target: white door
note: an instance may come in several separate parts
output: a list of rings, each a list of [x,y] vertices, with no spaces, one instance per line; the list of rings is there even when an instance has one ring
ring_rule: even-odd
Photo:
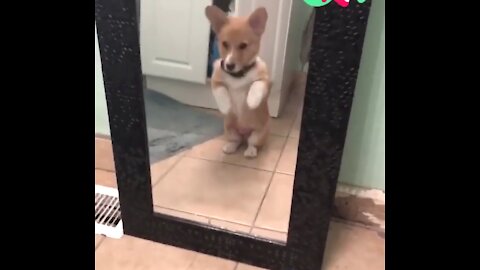
[[[235,14],[242,16],[247,16],[253,12],[257,7],[265,7],[268,13],[268,18],[266,28],[262,38],[259,56],[264,60],[268,67],[273,85],[270,93],[269,102],[269,108],[271,116],[278,116],[280,111],[282,98],[285,94],[283,85],[288,84],[283,82],[288,80],[288,76],[284,76],[285,56],[287,53],[287,37],[289,30],[291,8],[293,1],[298,1],[302,4],[301,0],[237,0]],[[292,31],[303,31],[303,29],[295,29]]]
[[[271,0],[237,0],[235,15],[244,16],[250,15],[253,11],[259,7],[264,7],[268,13],[268,18],[266,28],[262,38],[259,55],[265,62],[270,69],[274,68],[279,64],[274,61],[281,59],[275,59],[275,56],[282,54],[276,54],[279,48],[277,47],[284,45],[284,39],[277,40],[278,34],[287,32],[288,21],[289,17],[283,17],[283,24],[280,23],[279,16],[279,10],[285,6],[285,2],[290,2],[292,1],[278,0],[273,1]],[[276,74],[271,74],[273,80]],[[270,73],[274,73],[272,69]],[[283,26],[283,28],[279,27]]]
[[[204,13],[205,7],[211,4],[213,0],[141,0],[140,17],[140,42],[143,74],[192,82],[205,84],[207,77],[207,71],[210,25]]]

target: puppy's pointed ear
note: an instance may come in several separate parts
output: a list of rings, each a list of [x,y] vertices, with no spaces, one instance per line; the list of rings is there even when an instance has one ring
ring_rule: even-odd
[[[213,31],[217,34],[218,34],[222,27],[227,23],[228,19],[227,15],[222,10],[217,7],[213,5],[211,5],[206,7],[205,12],[206,16],[210,22],[212,26]]]
[[[263,7],[259,7],[261,8],[258,8],[249,16],[248,21],[251,28],[253,29],[254,33],[260,36],[264,33],[268,16],[266,9]]]

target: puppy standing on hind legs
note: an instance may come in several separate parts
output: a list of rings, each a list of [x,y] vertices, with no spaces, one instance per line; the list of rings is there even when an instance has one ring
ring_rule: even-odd
[[[269,124],[270,118],[267,103],[271,86],[267,67],[263,60],[258,56],[261,38],[264,32],[268,16],[265,8],[258,8],[249,17],[229,17],[221,10],[214,6],[207,6],[206,14],[218,39],[221,58],[215,62],[211,81],[212,91],[220,112],[224,115],[224,131],[227,142],[223,147],[223,151],[228,154],[235,152],[243,141],[247,141],[247,148],[244,153],[245,157],[253,158],[257,156],[258,150],[265,142],[269,133]]]

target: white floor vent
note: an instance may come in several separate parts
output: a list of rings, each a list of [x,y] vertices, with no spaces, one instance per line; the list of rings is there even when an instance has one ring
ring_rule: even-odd
[[[95,185],[95,234],[99,234],[107,236],[107,237],[119,239],[123,236],[123,224],[121,218],[120,204],[119,201],[118,190],[114,188],[107,187],[99,185]]]

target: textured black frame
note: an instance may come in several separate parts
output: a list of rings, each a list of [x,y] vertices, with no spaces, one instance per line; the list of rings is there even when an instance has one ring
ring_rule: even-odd
[[[270,269],[317,270],[321,268],[348,122],[360,61],[371,1],[361,4],[353,0],[347,8],[343,8],[334,3],[316,9],[315,21],[300,136],[288,236],[286,244],[267,239],[255,238],[249,235],[229,232],[218,228],[154,212],[151,187],[149,158],[138,31],[135,0],[95,0],[95,14],[106,95],[124,230],[125,234]]]

